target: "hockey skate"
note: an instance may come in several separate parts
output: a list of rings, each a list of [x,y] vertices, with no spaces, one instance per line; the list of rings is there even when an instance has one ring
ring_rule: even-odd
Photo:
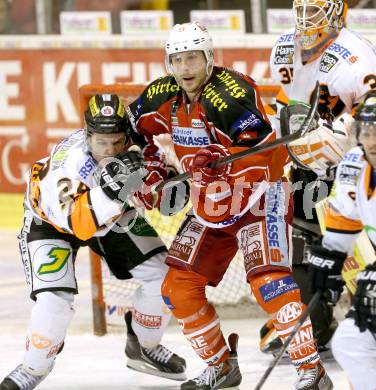
[[[131,327],[132,315],[131,311],[125,314],[125,321],[127,325],[127,339],[125,353],[128,358],[127,363],[127,367],[134,370],[148,374],[175,380],[181,381],[186,379],[185,368],[186,370],[186,363],[184,359],[175,354],[164,346],[160,344],[153,348],[143,348],[140,344],[136,335]]]
[[[333,384],[331,380],[327,374],[323,366],[319,363],[318,365],[312,368],[299,370],[299,378],[295,385],[295,390],[333,390]]]
[[[0,384],[0,390],[29,390],[33,389],[43,381],[51,371],[54,364],[53,364],[45,375],[34,375],[21,364],[15,368]]]
[[[226,361],[216,366],[208,366],[201,375],[182,384],[180,389],[187,390],[198,390],[221,389],[237,389],[242,380],[242,377],[239,369],[237,355],[237,345],[239,336],[236,334],[232,334],[229,336],[230,356]]]

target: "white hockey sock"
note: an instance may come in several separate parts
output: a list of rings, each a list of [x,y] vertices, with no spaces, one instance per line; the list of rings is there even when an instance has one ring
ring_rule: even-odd
[[[146,348],[151,348],[159,344],[162,338],[165,329],[171,317],[171,313],[164,303],[160,294],[158,295],[150,295],[150,292],[146,293],[144,288],[141,285],[136,291],[134,296],[133,305],[134,307],[132,319],[132,327],[138,338],[141,345]]]
[[[26,351],[24,357],[24,365],[28,370],[36,375],[42,375],[48,372],[53,363],[56,355],[63,344],[67,329],[74,313],[73,304],[73,294],[66,292],[42,292],[37,295],[37,300],[32,310],[31,319],[27,335],[26,346]]]

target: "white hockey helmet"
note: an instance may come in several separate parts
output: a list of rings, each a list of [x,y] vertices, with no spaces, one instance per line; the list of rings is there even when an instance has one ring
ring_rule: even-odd
[[[173,71],[171,64],[170,55],[177,53],[191,51],[203,51],[207,62],[206,73],[207,71],[207,80],[211,75],[214,62],[214,55],[212,39],[206,27],[195,21],[195,22],[180,24],[176,24],[171,31],[168,39],[165,44],[166,58],[165,60],[167,71],[173,75]]]

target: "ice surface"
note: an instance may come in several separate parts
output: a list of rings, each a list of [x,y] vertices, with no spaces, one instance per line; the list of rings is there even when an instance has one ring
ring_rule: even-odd
[[[132,390],[163,389],[179,389],[179,382],[145,375],[126,368],[126,361],[124,353],[125,337],[122,333],[115,333],[100,337],[92,335],[91,303],[88,259],[86,250],[81,250],[76,265],[77,277],[80,293],[75,299],[76,314],[69,330],[64,351],[58,357],[54,370],[38,388],[48,390],[67,390],[76,389],[83,390],[96,389],[105,390],[128,389]],[[0,380],[22,361],[26,329],[31,307],[25,282],[21,260],[18,251],[16,236],[18,232],[0,232],[0,295],[1,299],[0,318]],[[242,320],[222,320],[222,328],[225,335],[235,332],[239,334],[239,359],[243,380],[240,389],[253,389],[270,362],[270,357],[259,352],[257,347],[259,326],[265,321],[262,317]],[[196,356],[176,325],[170,325],[162,342],[187,360],[188,377],[198,376],[206,366]],[[284,365],[276,367],[262,389],[269,390],[277,390],[292,389],[297,376],[292,366]],[[350,390],[344,373],[334,361],[326,366],[337,390]]]

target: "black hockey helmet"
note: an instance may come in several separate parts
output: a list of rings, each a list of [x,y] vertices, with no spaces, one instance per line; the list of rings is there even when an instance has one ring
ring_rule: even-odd
[[[355,110],[354,117],[354,124],[356,132],[357,138],[362,128],[372,126],[376,126],[376,90],[369,90],[363,97],[361,101]]]
[[[84,116],[86,124],[86,131],[88,136],[94,133],[110,134],[111,133],[125,133],[129,136],[129,129],[125,106],[121,98],[115,94],[96,94],[90,98],[88,108],[85,112]]]

